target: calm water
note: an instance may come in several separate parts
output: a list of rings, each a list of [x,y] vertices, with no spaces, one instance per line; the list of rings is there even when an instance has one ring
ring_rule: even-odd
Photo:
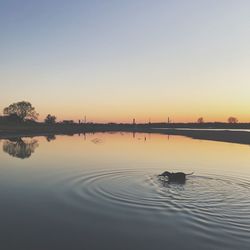
[[[108,134],[96,133],[87,135],[27,138],[11,140],[1,140],[0,169],[0,249],[48,250],[53,249],[195,249],[249,249],[250,243],[250,146],[217,142],[194,140],[183,137],[175,136],[120,133]],[[157,175],[166,170],[189,172],[195,172],[193,176],[189,176],[185,184],[170,184],[159,179]]]

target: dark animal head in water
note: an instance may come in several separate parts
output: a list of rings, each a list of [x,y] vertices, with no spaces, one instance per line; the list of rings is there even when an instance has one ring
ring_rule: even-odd
[[[168,177],[171,176],[171,173],[167,171],[164,172],[158,176]]]
[[[175,182],[184,183],[186,179],[186,176],[189,175],[193,174],[194,173],[186,174],[182,172],[173,173],[172,171],[172,173],[167,171],[164,172],[158,176],[163,177],[168,177],[168,181],[171,182]]]

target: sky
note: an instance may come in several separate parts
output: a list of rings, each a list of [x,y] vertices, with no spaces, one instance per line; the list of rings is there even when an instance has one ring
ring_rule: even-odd
[[[250,4],[249,0],[128,0],[124,1],[114,0],[21,0],[0,0],[0,112],[11,103],[24,100],[31,102],[39,114],[40,121],[49,113],[55,115],[59,119],[84,119],[85,114],[89,122],[131,122],[134,117],[139,122],[152,122],[165,121],[169,118],[175,122],[191,122],[202,116],[205,121],[226,121],[229,116],[236,116],[241,122],[250,121]]]

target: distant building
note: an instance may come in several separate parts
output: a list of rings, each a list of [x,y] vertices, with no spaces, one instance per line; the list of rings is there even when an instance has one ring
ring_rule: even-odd
[[[65,124],[74,124],[74,121],[72,120],[63,120],[62,123]]]

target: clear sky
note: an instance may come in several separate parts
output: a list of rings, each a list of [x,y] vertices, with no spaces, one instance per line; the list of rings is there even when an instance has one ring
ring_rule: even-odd
[[[241,121],[250,121],[250,1],[246,0],[128,0],[124,1],[114,0],[21,0],[0,0],[0,85],[1,89],[0,110],[13,102],[24,100],[30,101],[40,114],[40,119],[50,112],[60,119],[83,119],[86,114],[88,120],[100,122],[115,121],[127,122],[135,118],[139,121],[166,121],[168,116],[175,121],[195,121],[201,115],[207,121],[222,121],[233,115]]]

